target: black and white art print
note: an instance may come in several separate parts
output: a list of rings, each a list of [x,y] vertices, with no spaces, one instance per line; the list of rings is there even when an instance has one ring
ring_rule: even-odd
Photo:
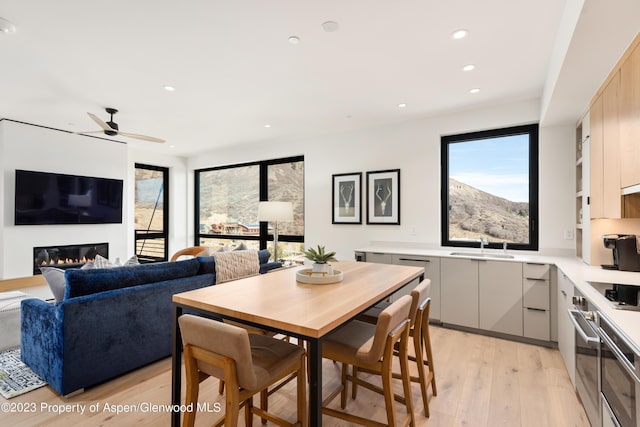
[[[400,169],[392,169],[394,170],[374,171],[367,172],[367,224],[389,224],[400,225]]]
[[[362,224],[361,213],[362,209],[361,204],[361,189],[362,173],[347,173],[345,174],[336,174],[332,175],[333,184],[332,191],[332,224]]]

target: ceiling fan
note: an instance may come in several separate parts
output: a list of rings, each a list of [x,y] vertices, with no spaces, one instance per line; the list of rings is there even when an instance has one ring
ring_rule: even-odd
[[[119,111],[114,108],[105,108],[105,110],[110,116],[110,120],[106,122],[90,112],[86,113],[103,129],[99,131],[79,132],[83,134],[88,133],[103,133],[110,136],[114,136],[118,135],[152,142],[163,143],[166,141],[155,137],[119,131],[119,125],[113,121],[113,115]]]

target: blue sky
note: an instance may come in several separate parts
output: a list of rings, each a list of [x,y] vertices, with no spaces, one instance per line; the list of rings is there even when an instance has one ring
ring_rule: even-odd
[[[529,138],[527,134],[481,140],[475,140],[449,144],[449,177],[484,191],[509,200],[519,202],[529,202],[529,196],[528,184],[529,178]]]

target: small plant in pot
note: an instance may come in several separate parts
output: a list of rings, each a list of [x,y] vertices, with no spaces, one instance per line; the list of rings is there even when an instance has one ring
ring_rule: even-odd
[[[311,248],[304,252],[305,257],[315,263],[312,266],[312,273],[321,273],[327,275],[333,274],[333,270],[328,261],[337,261],[335,257],[336,251],[329,252],[325,252],[325,247],[318,245],[317,249]]]

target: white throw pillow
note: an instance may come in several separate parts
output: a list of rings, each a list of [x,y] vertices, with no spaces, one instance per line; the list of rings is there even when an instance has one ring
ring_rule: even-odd
[[[96,255],[94,260],[93,263],[93,268],[111,268],[116,267],[116,265],[112,263],[107,259],[99,255]]]
[[[56,303],[63,300],[66,283],[64,275],[64,270],[59,268],[53,267],[41,267],[40,269],[55,299]]]

